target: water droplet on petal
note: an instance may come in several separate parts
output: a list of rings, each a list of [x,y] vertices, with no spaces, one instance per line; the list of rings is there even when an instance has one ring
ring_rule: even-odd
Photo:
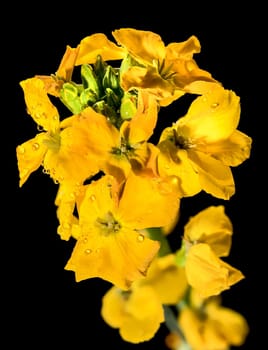
[[[76,198],[75,193],[73,193],[73,192],[69,194],[70,198],[73,200]]]
[[[144,240],[145,239],[143,234],[138,234],[137,239],[138,242],[143,242]]]
[[[92,249],[88,248],[85,250],[85,254],[91,254],[92,253]]]
[[[39,143],[35,142],[34,144],[33,142],[32,148],[34,151],[38,150],[40,147]]]
[[[94,195],[92,195],[89,197],[91,201],[95,201],[96,200],[96,196]]]
[[[211,104],[211,108],[213,108],[213,109],[218,107],[219,105],[220,104],[216,102]]]

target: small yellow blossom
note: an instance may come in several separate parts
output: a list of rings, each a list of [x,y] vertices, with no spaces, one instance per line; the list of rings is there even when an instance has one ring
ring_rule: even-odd
[[[171,253],[164,256],[155,258],[149,268],[146,278],[137,282],[141,285],[150,285],[156,292],[158,294],[162,304],[170,305],[174,305],[180,302],[184,296],[188,288],[188,282],[186,277],[184,268],[180,267],[176,264],[175,255]]]
[[[99,169],[106,173],[114,176],[120,181],[124,180],[128,175],[131,170],[138,173],[147,173],[152,175],[156,174],[156,158],[159,151],[157,147],[147,141],[152,135],[157,122],[158,108],[156,101],[151,96],[142,91],[138,96],[138,102],[137,111],[131,120],[124,121],[119,129],[114,125],[103,115],[94,111],[91,107],[85,109],[79,114],[64,121],[62,125],[66,126],[66,122],[72,126],[71,130],[77,130],[78,133],[82,131],[86,135],[89,154],[95,159],[95,163],[98,163]]]
[[[130,291],[124,292],[113,286],[103,297],[102,302],[101,314],[106,323],[114,328],[118,328],[122,339],[128,342],[135,343],[143,342],[152,339],[159,328],[161,323],[164,322],[164,313],[162,305],[157,294],[150,286],[139,286],[138,288],[134,288]]]
[[[230,251],[232,240],[233,231],[233,227],[230,219],[225,213],[225,209],[223,205],[219,205],[217,206],[211,206],[206,208],[202,210],[194,216],[190,217],[188,221],[184,227],[184,239],[188,244],[205,243],[209,245],[217,256],[220,257],[228,256]]]
[[[44,82],[38,78],[34,77],[20,82],[24,91],[26,104],[28,112],[41,130],[35,137],[17,146],[17,156],[20,179],[20,187],[24,184],[32,172],[43,166],[44,170],[52,177],[54,181],[60,183],[64,181],[81,184],[87,178],[97,173],[99,169],[95,161],[90,156],[88,149],[88,141],[84,136],[83,130],[79,130],[72,128],[68,128],[62,129],[57,109],[48,98]]]
[[[219,86],[215,87],[202,96],[198,96],[192,103],[186,115],[177,120],[173,126],[165,128],[162,132],[158,146],[160,151],[158,158],[158,166],[160,175],[177,175],[180,179],[184,196],[192,196],[198,193],[202,190],[216,197],[223,199],[229,199],[235,192],[235,185],[232,173],[230,167],[239,165],[249,157],[252,139],[237,129],[240,117],[240,99],[233,91],[227,90]]]
[[[118,60],[123,59],[126,55],[126,51],[124,48],[120,47],[113,42],[109,40],[105,34],[101,33],[97,33],[86,37],[82,39],[78,46],[79,50],[78,56],[74,65],[91,64],[95,63],[98,56],[101,56],[104,61]]]
[[[208,244],[203,243],[199,243],[192,246],[189,250],[186,257],[185,269],[187,278],[189,284],[200,293],[203,297],[207,297],[215,295],[219,295],[222,291],[229,289],[232,285],[240,281],[245,277],[240,270],[235,268],[218,258]]]
[[[149,227],[160,227],[168,224],[174,214],[179,208],[180,203],[176,192],[171,188],[167,189],[167,183],[162,189],[160,180],[137,176],[133,174],[127,179],[122,192],[119,197],[119,186],[114,177],[106,175],[87,186],[83,200],[78,204],[79,225],[80,233],[72,254],[65,268],[74,271],[77,281],[94,277],[99,277],[112,283],[124,290],[130,288],[132,282],[146,275],[148,267],[158,251],[160,246],[158,241],[151,240],[139,231]],[[129,205],[131,202],[131,210]]]
[[[233,230],[232,223],[224,211],[224,206],[220,205],[218,206],[211,206],[201,211],[193,217],[191,217],[184,227],[183,246],[185,249],[185,270],[188,283],[200,293],[203,297],[207,297],[220,294],[224,290],[228,289],[234,284],[244,278],[244,275],[238,270],[220,259],[220,257],[224,257],[228,256],[231,247]]]
[[[201,49],[199,41],[196,36],[191,36],[185,41],[177,43],[171,43],[166,46],[160,36],[154,32],[134,29],[132,28],[123,28],[112,31],[112,33],[118,44],[124,48],[132,59],[129,65],[125,64],[127,69],[124,68],[122,72],[121,85],[127,91],[134,89],[145,89],[154,95],[162,106],[166,106],[186,93],[202,94],[215,84],[219,84],[207,71],[200,69],[193,58],[194,53],[199,53]]]
[[[178,322],[183,332],[188,343],[193,350],[229,350],[231,346],[240,346],[244,343],[249,331],[249,328],[247,322],[244,317],[237,312],[231,309],[222,306],[218,297],[214,297],[207,299],[199,299],[199,304],[194,304],[191,297],[190,304],[181,308],[178,318]],[[195,294],[194,289],[191,294]]]

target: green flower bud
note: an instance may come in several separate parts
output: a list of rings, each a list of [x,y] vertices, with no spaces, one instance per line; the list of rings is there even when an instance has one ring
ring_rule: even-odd
[[[107,64],[105,61],[103,61],[101,56],[99,55],[98,54],[96,61],[94,65],[94,71],[96,76],[98,80],[98,82],[101,82],[104,76],[106,70]]]
[[[86,88],[88,89],[83,90],[80,95],[80,100],[82,105],[85,106],[91,106],[95,103],[97,102],[97,96],[90,88]]]
[[[63,103],[73,114],[77,114],[78,113],[83,109],[82,104],[79,97],[79,88],[74,83],[66,82],[68,83],[64,83],[60,91],[60,98]]]
[[[116,111],[120,103],[120,100],[121,98],[117,96],[113,90],[109,88],[106,88],[106,98],[108,105],[115,109]]]
[[[121,118],[125,120],[127,119],[131,119],[136,112],[137,110],[137,106],[136,104],[137,98],[134,94],[127,92],[125,92],[123,98],[121,99],[120,114]]]
[[[84,89],[88,89],[92,91],[98,98],[100,94],[100,93],[96,75],[95,74],[92,67],[89,65],[83,64],[81,67],[81,76]]]
[[[107,66],[106,71],[103,78],[102,84],[104,89],[110,88],[111,89],[117,91],[118,89],[121,90],[121,89],[118,76],[115,71],[111,66]]]

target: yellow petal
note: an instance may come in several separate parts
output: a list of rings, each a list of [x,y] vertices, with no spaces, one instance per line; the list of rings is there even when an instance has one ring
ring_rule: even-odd
[[[240,281],[245,276],[239,270],[224,262],[217,257],[209,246],[209,245],[203,243],[194,245],[190,248],[186,258],[186,262],[185,266],[188,283],[194,288],[205,298],[214,295],[218,295],[223,291],[230,288],[234,284]]]
[[[79,237],[71,256],[64,269],[74,271],[77,282],[86,279],[98,277],[110,282],[122,290],[126,290],[130,288],[132,283],[136,280],[144,277],[151,262],[159,250],[159,242],[150,240],[150,239],[133,230],[121,229],[119,232],[105,236],[93,226],[92,228],[85,228],[87,231]]]
[[[119,212],[122,220],[137,229],[141,229],[153,227],[162,227],[174,222],[173,220],[179,210],[180,202],[177,188],[177,184],[160,178],[153,178],[137,176],[133,174],[130,174],[127,180],[119,206]],[[131,205],[131,210],[129,209]]]
[[[131,28],[121,28],[123,29],[114,30],[112,33],[118,44],[125,48],[137,61],[149,64],[152,64],[153,60],[157,60],[161,63],[165,55],[165,46],[161,38],[158,34],[148,31],[139,30]]]
[[[199,176],[192,163],[189,159],[187,151],[182,149],[178,150],[174,144],[168,140],[161,142],[158,146],[160,152],[157,159],[158,169],[160,176],[177,176],[179,180],[180,186],[183,196],[192,196],[200,192],[202,188],[200,182]]]
[[[209,318],[211,318],[214,327],[214,331],[221,335],[221,336],[225,338],[227,343],[234,346],[240,346],[244,343],[247,336],[249,332],[249,328],[248,324],[246,320],[242,315],[235,311],[231,309],[209,303],[207,306],[207,311]]]
[[[225,209],[223,205],[217,206],[211,206],[201,211],[197,214],[189,219],[189,220],[184,227],[184,237],[187,241],[192,242],[205,243],[209,245],[214,252],[218,257],[228,256],[231,247],[232,239],[233,229],[231,221],[224,212]]]
[[[185,117],[180,118],[176,123],[178,135],[181,135],[184,139],[194,140],[195,145],[199,144],[210,143],[226,139],[233,133],[237,126],[240,118],[240,99],[233,91],[225,89],[216,85],[216,86],[207,93],[202,96],[198,96],[192,103]]]
[[[126,51],[122,48],[118,46],[107,38],[105,34],[101,33],[98,33],[88,36],[81,40],[79,47],[79,52],[76,61],[75,66],[85,64],[91,64],[95,63],[98,55],[100,55],[104,61],[111,60],[119,60],[125,57]]]
[[[180,311],[179,318],[179,324],[186,338],[187,343],[195,350],[204,350],[202,349],[211,350],[227,350],[229,345],[223,337],[219,334],[215,333],[213,328],[207,323],[206,319],[202,320],[191,308],[185,307]]]
[[[101,315],[105,322],[110,326],[114,328],[120,328],[123,323],[124,323],[126,315],[125,309],[125,305],[129,298],[128,292],[124,292],[113,285],[107,292],[106,292],[102,298]]]
[[[40,133],[34,138],[29,140],[18,146],[17,145],[16,152],[18,165],[20,181],[19,183],[20,187],[26,182],[29,177],[31,173],[38,169],[41,165],[43,161],[44,156],[47,150],[47,148],[43,142],[44,138],[46,137],[45,133]]]
[[[63,240],[69,240],[72,235],[72,227],[74,224],[78,224],[78,219],[74,215],[74,211],[77,197],[79,196],[82,191],[83,187],[73,183],[63,182],[59,186],[55,200],[55,204],[57,208],[56,214],[59,221],[59,225],[57,231],[57,232]]]
[[[129,135],[128,137],[130,144],[135,144],[140,142],[147,141],[152,135],[157,122],[158,114],[158,105],[156,101],[153,96],[148,94],[143,91],[139,93],[137,112],[133,117],[129,123]]]
[[[235,193],[235,185],[231,169],[227,166],[223,164],[218,160],[204,153],[192,150],[188,150],[187,154],[192,163],[193,168],[195,169],[198,174],[201,187],[206,192],[214,196],[215,197],[227,200]]]
[[[68,44],[66,48],[66,49],[56,73],[56,76],[60,79],[64,80],[65,82],[71,80],[75,64],[79,50],[79,46],[76,48],[71,48]]]
[[[252,138],[243,133],[236,129],[231,136],[227,140],[223,140],[215,143],[204,145],[204,149],[200,144],[197,148],[207,153],[213,154],[213,157],[219,160],[224,164],[230,166],[238,166],[243,162],[250,157],[251,148],[252,142]]]
[[[48,97],[44,82],[40,79],[35,77],[21,81],[20,84],[24,92],[24,95],[27,108],[27,111],[38,125],[42,127],[46,131],[56,132],[59,127],[59,115],[56,107],[52,103]]]
[[[101,314],[103,318],[111,327],[118,328],[122,339],[128,342],[135,343],[140,343],[152,339],[159,328],[161,323],[164,321],[164,314],[161,302],[159,300],[153,289],[147,286],[136,288],[129,292],[123,292],[114,287],[113,287],[103,296],[102,303]]]
[[[180,302],[186,292],[188,287],[188,283],[186,277],[184,268],[180,268],[175,261],[175,257],[172,253],[162,257],[158,257],[154,259],[148,270],[146,278],[140,282],[143,285],[150,285],[155,291],[158,295],[160,299],[162,304],[170,305],[174,305]]]

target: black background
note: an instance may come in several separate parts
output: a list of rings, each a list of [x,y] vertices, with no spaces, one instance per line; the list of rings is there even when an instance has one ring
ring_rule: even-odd
[[[23,95],[19,82],[36,74],[48,75],[55,72],[67,45],[74,47],[86,36],[102,31],[112,40],[111,30],[126,27],[154,31],[160,35],[166,44],[185,40],[195,34],[201,42],[201,53],[194,56],[200,67],[207,70],[227,88],[235,91],[241,98],[242,113],[238,129],[253,138],[251,158],[233,170],[236,186],[236,194],[228,201],[221,201],[202,194],[182,202],[182,217],[177,229],[181,236],[183,227],[189,216],[210,205],[224,204],[234,226],[233,246],[228,261],[243,272],[246,278],[222,294],[224,306],[233,308],[245,316],[250,326],[250,333],[245,344],[240,349],[260,349],[265,331],[261,331],[265,311],[265,296],[266,270],[262,250],[265,245],[267,230],[264,223],[266,203],[265,192],[265,177],[260,174],[259,155],[265,140],[260,134],[266,127],[267,114],[262,96],[267,84],[264,31],[265,27],[264,10],[257,2],[240,7],[231,2],[201,2],[175,3],[171,2],[151,3],[141,2],[107,3],[94,1],[83,4],[79,2],[59,5],[44,3],[12,6],[8,4],[1,16],[7,20],[2,23],[2,120],[4,124],[2,131],[3,182],[2,237],[2,291],[6,292],[2,298],[3,336],[7,336],[7,349],[13,348],[17,344],[28,349],[53,348],[62,349],[72,345],[76,349],[110,348],[115,349],[165,349],[164,340],[167,330],[163,325],[151,341],[136,345],[123,342],[117,331],[105,324],[100,315],[101,297],[110,286],[107,282],[97,279],[76,283],[72,272],[63,270],[72,250],[73,242],[61,241],[56,232],[57,224],[54,202],[57,187],[48,176],[42,174],[41,169],[32,174],[21,189],[18,185],[18,173],[14,147],[36,135],[36,125],[26,113]],[[164,114],[171,120],[176,113],[180,114],[180,105],[176,104]],[[171,238],[173,245],[177,244],[176,238]],[[262,165],[265,169],[267,156]]]

